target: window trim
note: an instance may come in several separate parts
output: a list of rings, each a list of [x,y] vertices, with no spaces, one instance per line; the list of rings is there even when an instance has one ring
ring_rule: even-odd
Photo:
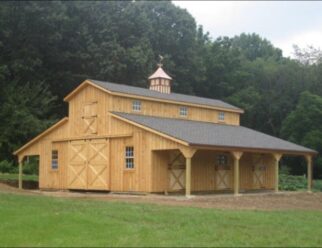
[[[132,146],[126,146],[125,149],[125,170],[133,170],[135,169],[134,152],[134,147]],[[131,167],[128,166],[131,165]]]
[[[141,112],[142,106],[142,104],[140,100],[133,100],[132,103],[132,111],[137,112]]]
[[[180,106],[179,109],[179,116],[182,117],[187,117],[188,115],[188,107],[184,106]]]
[[[51,152],[51,162],[50,166],[52,167],[50,167],[52,171],[58,171],[59,167],[59,153],[57,149],[52,149]]]

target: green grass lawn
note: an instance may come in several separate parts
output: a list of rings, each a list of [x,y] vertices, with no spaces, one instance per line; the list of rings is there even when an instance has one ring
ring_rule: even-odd
[[[2,173],[1,173],[0,174],[0,180],[18,180],[18,176],[20,175],[16,174]],[[30,181],[38,181],[38,175],[25,175],[25,173],[23,176],[23,180]]]
[[[242,211],[207,209],[187,207],[172,207],[156,205],[125,203],[83,199],[68,199],[43,196],[27,196],[4,193],[0,193],[0,246],[240,246],[322,246],[322,212],[306,211]]]

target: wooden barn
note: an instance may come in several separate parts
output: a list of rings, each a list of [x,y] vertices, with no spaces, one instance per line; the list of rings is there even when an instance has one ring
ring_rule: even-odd
[[[148,79],[149,89],[87,79],[63,99],[69,104],[69,116],[64,118],[23,146],[15,152],[19,161],[19,186],[22,187],[22,168],[25,157],[39,155],[39,189],[70,190],[96,190],[116,192],[183,192],[188,196],[193,192],[229,191],[237,195],[241,192],[261,189],[278,191],[278,179],[279,161],[283,155],[296,155],[305,157],[307,163],[308,191],[311,191],[312,173],[312,157],[316,152],[305,147],[240,126],[239,120],[243,110],[222,101],[174,93],[171,92],[171,78],[160,66]]]

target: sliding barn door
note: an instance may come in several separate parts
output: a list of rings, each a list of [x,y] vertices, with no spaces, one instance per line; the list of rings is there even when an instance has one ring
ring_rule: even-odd
[[[108,189],[109,182],[108,159],[107,155],[108,143],[104,140],[93,140],[88,143],[88,162],[87,171],[88,179],[87,177],[88,183],[88,189]]]
[[[68,189],[99,190],[109,190],[109,172],[108,149],[108,143],[106,139],[94,139],[90,140],[85,140],[71,141],[69,145],[69,152],[68,175]]]
[[[87,152],[86,143],[83,139],[79,141],[71,141],[69,145],[69,154],[68,175],[68,187],[71,189],[86,189],[87,187],[87,170],[86,172],[87,166],[86,167],[87,159]]]

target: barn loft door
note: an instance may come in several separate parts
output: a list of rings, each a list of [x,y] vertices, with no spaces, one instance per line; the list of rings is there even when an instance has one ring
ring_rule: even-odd
[[[185,159],[183,155],[179,151],[175,153],[171,153],[170,157],[170,161],[168,169],[169,181],[168,190],[171,191],[177,191],[184,190],[185,186]]]
[[[261,189],[265,188],[265,177],[267,168],[266,167],[263,156],[255,156],[253,162],[253,188],[256,189]]]
[[[90,135],[97,134],[97,102],[92,102],[84,105],[83,109],[83,113],[82,117],[83,121],[83,131],[85,135]]]
[[[71,141],[70,145],[69,146],[69,154],[68,175],[68,187],[71,189],[87,189],[87,170],[86,172],[87,164],[86,166],[87,160],[87,153],[86,142],[83,140],[79,141]]]
[[[71,141],[69,147],[69,153],[68,176],[68,188],[73,189],[80,189],[103,190],[109,190],[109,177],[108,150],[108,142],[104,139],[94,139],[92,140]]]

